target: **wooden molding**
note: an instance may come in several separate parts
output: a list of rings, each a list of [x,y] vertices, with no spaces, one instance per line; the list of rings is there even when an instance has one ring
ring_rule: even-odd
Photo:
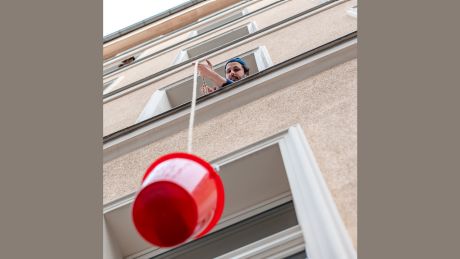
[[[180,28],[198,20],[199,19],[238,2],[240,0],[216,0],[212,1],[206,1],[205,3],[194,6],[182,13],[166,18],[154,23],[141,28],[131,33],[109,42],[103,46],[103,59],[107,59],[112,57],[119,53],[142,43],[146,41]]]

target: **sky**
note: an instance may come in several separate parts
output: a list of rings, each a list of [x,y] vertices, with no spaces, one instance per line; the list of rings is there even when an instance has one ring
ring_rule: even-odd
[[[103,36],[105,36],[145,19],[174,7],[183,3],[188,2],[188,0],[103,0]]]

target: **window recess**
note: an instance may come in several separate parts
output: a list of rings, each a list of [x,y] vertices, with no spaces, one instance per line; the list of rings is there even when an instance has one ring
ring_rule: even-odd
[[[257,31],[257,27],[255,22],[251,22],[243,26],[222,34],[205,41],[196,45],[180,51],[177,55],[173,63],[173,65],[177,64],[200,55],[209,51],[217,48],[223,45],[236,40]]]
[[[137,60],[142,53],[143,52],[139,52],[139,53],[129,56],[126,58],[120,61],[115,62],[103,68],[103,75],[113,72],[130,64]]]
[[[116,85],[120,82],[123,77],[124,76],[120,76],[103,83],[103,95],[106,94],[111,91],[114,87]]]
[[[135,123],[145,120],[162,113],[188,102],[191,101],[193,84],[193,75],[192,75],[177,82],[155,91]],[[260,47],[238,56],[245,60],[250,69],[249,75],[252,75],[261,71],[273,65],[268,52],[265,46],[258,46]],[[214,70],[223,77],[225,76],[224,66],[226,62],[223,62],[214,66]],[[198,76],[197,94],[197,98],[203,96],[200,90],[202,80],[200,76]],[[213,87],[213,83],[209,80],[205,79],[206,84]]]
[[[245,9],[241,10],[235,14],[230,15],[223,18],[213,23],[207,25],[197,30],[192,31],[189,36],[189,38],[199,35],[201,35],[212,30],[232,21],[234,21],[242,17],[248,13],[248,11],[245,7]]]
[[[152,257],[157,259],[168,258],[175,258],[179,259],[184,258],[219,258],[221,259],[235,257],[224,254],[234,251],[234,250],[274,235],[292,227],[298,226],[297,220],[293,203],[291,201],[234,224],[225,228],[210,234],[200,239],[191,242],[162,254]],[[300,242],[304,243],[302,237]]]
[[[356,253],[329,191],[316,162],[312,151],[300,125],[296,124],[285,130],[260,141],[227,154],[210,162],[220,167],[219,174],[225,186],[226,201],[223,215],[217,226],[209,233],[203,237],[173,248],[163,248],[153,247],[144,241],[137,233],[131,221],[131,208],[136,192],[120,198],[104,205],[104,222],[108,231],[104,232],[105,247],[112,247],[117,254],[106,259],[192,258],[291,258],[326,258],[357,259]]]
[[[358,14],[358,8],[356,4],[355,6],[353,6],[347,9],[347,14],[352,17],[357,18]]]

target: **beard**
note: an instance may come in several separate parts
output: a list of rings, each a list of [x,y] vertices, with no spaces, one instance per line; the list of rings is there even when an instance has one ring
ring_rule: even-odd
[[[229,78],[230,80],[235,81],[241,80],[241,79],[245,77],[243,74],[243,77],[240,77],[236,75],[230,75]]]

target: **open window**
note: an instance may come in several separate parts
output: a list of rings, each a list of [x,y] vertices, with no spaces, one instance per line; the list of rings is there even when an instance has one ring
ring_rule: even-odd
[[[164,248],[152,247],[138,235],[131,220],[131,206],[136,193],[131,194],[104,206],[104,219],[107,229],[104,238],[107,247],[111,247],[114,255],[105,259],[185,258],[301,258],[329,258],[356,259],[355,251],[316,163],[311,150],[299,125],[294,125],[287,130],[219,158],[210,162],[220,167],[219,173],[224,185],[226,198],[223,215],[216,227],[203,237],[173,248]]]
[[[234,21],[240,18],[248,13],[248,11],[245,7],[245,9],[241,10],[234,14],[229,15],[214,22],[197,30],[192,31],[189,36],[190,38],[199,35],[201,35],[212,30],[232,21]]]
[[[193,81],[193,75],[192,75],[177,82],[157,90],[152,96],[137,120],[136,123],[147,119],[159,114],[167,111],[190,101],[192,97]],[[241,58],[247,63],[250,69],[249,75],[257,73],[273,65],[271,59],[265,46],[261,46],[256,49],[250,51],[239,56]],[[214,70],[223,77],[225,77],[225,73],[224,68],[225,62],[213,66]],[[200,76],[198,77],[197,98],[202,96],[199,86],[202,84],[202,80]],[[214,85],[210,80],[205,79],[206,84],[210,86]]]
[[[132,63],[137,60],[142,53],[143,52],[139,52],[139,53],[129,56],[121,61],[115,62],[103,68],[103,73],[104,75],[110,73],[126,66]]]
[[[257,29],[255,22],[251,22],[243,26],[230,31],[219,35],[212,38],[196,45],[180,51],[174,60],[173,64],[177,64],[189,59],[200,55],[209,51],[217,48],[228,43],[255,32]]]

